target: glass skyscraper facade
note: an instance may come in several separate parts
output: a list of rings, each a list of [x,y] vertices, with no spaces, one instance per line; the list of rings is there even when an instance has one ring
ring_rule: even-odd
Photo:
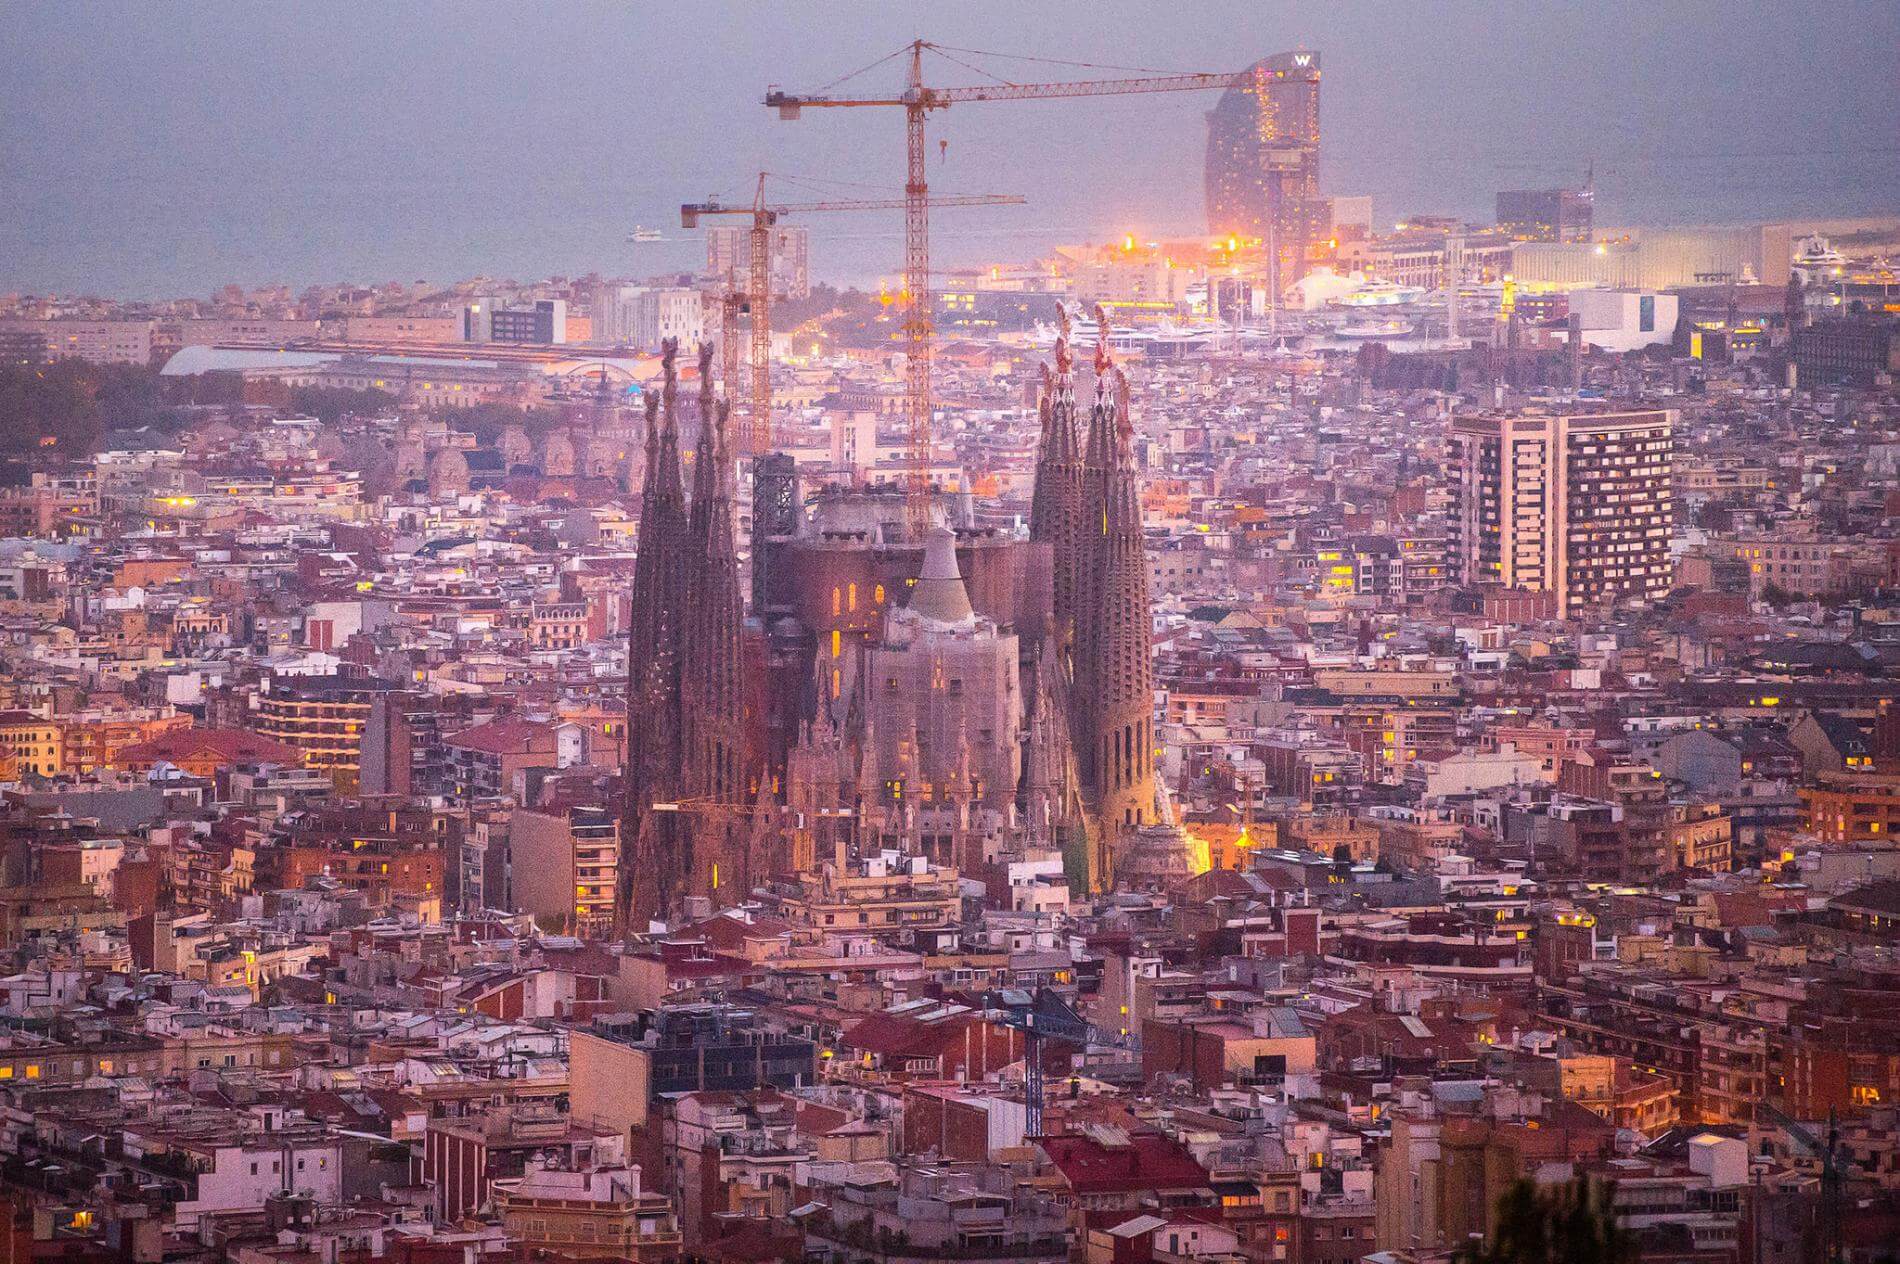
[[[1281,263],[1281,285],[1291,283],[1306,271],[1314,245],[1328,234],[1328,211],[1318,187],[1320,143],[1320,57],[1316,51],[1279,53],[1259,61],[1230,86],[1207,117],[1206,204],[1209,231],[1217,237],[1234,237],[1276,247]]]

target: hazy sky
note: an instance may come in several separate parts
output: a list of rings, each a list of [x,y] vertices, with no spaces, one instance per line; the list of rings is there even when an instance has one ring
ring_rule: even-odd
[[[717,191],[740,195],[759,168],[895,191],[902,183],[902,116],[887,110],[817,112],[783,123],[758,102],[766,84],[812,89],[918,37],[957,47],[1171,70],[1226,70],[1296,45],[1323,53],[1323,183],[1329,193],[1371,193],[1381,221],[1417,210],[1488,216],[1492,191],[1575,179],[1596,159],[1600,222],[1737,221],[1792,213],[1900,213],[1900,0],[738,0],[609,3],[604,0],[0,0],[0,288],[150,296],[205,292],[222,283],[647,273],[695,261],[696,242],[634,247],[624,240],[635,223],[677,230],[677,203]],[[1204,93],[962,107],[931,117],[933,188],[1025,194],[1030,206],[943,213],[937,223],[940,262],[1031,255],[1052,241],[1136,231],[1200,231]],[[867,214],[810,219],[818,273],[858,280],[898,265],[897,218]],[[987,68],[1011,79],[1092,77],[1105,72],[989,60]],[[939,61],[932,72],[945,84],[976,81],[969,71]],[[896,62],[859,83],[893,86]]]

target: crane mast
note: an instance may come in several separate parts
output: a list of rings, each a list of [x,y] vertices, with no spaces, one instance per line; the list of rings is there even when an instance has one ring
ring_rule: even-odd
[[[755,211],[750,231],[749,294],[752,308],[750,329],[749,456],[765,455],[777,446],[771,411],[770,368],[770,234],[775,217],[764,208],[764,177],[762,173],[755,199]]]
[[[912,541],[922,541],[928,528],[928,496],[930,484],[932,409],[931,374],[932,324],[925,133],[925,107],[922,79],[922,41],[916,41],[911,48],[909,104],[906,109],[907,173],[905,188],[906,396],[908,488],[906,498],[906,517]]]
[[[931,362],[933,339],[925,119],[928,112],[958,103],[1047,99],[1216,89],[1230,86],[1244,72],[1200,73],[1059,82],[994,84],[933,89],[923,82],[923,52],[937,47],[921,39],[909,44],[906,89],[900,96],[847,96],[788,93],[769,87],[763,102],[783,119],[797,119],[804,108],[900,107],[905,111],[906,141],[905,222],[905,318],[907,447],[909,470],[906,519],[915,539],[927,528],[932,415]]]
[[[721,299],[722,365],[728,393],[738,395],[739,363],[738,315],[749,311],[747,423],[742,432],[746,455],[760,456],[776,447],[770,380],[771,230],[782,216],[819,212],[903,209],[909,214],[915,201],[907,190],[903,199],[860,199],[768,204],[766,200],[766,172],[760,172],[751,206],[727,205],[714,200],[680,206],[682,228],[696,228],[704,216],[738,216],[750,218],[744,290],[739,289],[737,275],[729,277],[729,292]],[[948,195],[934,200],[938,206],[1010,205],[1024,203],[1021,195]],[[931,201],[924,199],[920,211],[926,213]],[[928,325],[922,335],[928,347]],[[735,259],[733,273],[740,271]],[[925,363],[926,392],[928,367]]]
[[[727,292],[719,298],[721,370],[728,397],[745,399],[744,425],[738,429],[742,454],[756,457],[772,450],[775,438],[771,418],[770,379],[770,232],[778,214],[764,203],[766,172],[760,174],[753,203],[749,208],[725,207],[713,202],[681,205],[681,226],[696,227],[702,215],[750,215],[744,287],[739,286],[740,261],[735,257],[727,276]],[[748,378],[744,392],[740,388],[739,315],[749,315]]]

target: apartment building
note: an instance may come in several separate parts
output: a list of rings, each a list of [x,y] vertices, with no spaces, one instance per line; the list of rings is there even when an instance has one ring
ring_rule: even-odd
[[[1655,600],[1670,591],[1671,569],[1668,548],[1673,519],[1672,456],[1676,415],[1671,409],[1575,415],[1542,414],[1465,416],[1453,420],[1458,509],[1452,519],[1455,553],[1464,583],[1554,593],[1560,618],[1622,600]]]

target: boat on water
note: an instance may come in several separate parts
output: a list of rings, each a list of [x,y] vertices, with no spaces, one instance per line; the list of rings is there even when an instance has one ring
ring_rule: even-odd
[[[1804,285],[1817,285],[1826,284],[1843,275],[1848,261],[1842,253],[1834,248],[1828,238],[1818,235],[1813,235],[1796,240],[1791,260],[1791,269]]]
[[[1111,321],[1108,340],[1112,349],[1132,351],[1159,344],[1172,347],[1205,345],[1229,333],[1221,326],[1209,324],[1182,325],[1169,322],[1140,326],[1117,326]],[[1070,335],[1072,345],[1083,348],[1093,347],[1097,339],[1097,326],[1092,319],[1081,318],[1072,320]],[[1057,335],[1052,325],[1037,323],[1028,341],[1034,346],[1052,346]]]
[[[1400,285],[1386,278],[1370,278],[1362,287],[1330,300],[1330,305],[1345,309],[1363,309],[1404,306],[1416,302],[1427,293],[1422,287]]]
[[[1387,319],[1376,321],[1363,321],[1346,324],[1337,331],[1337,336],[1349,339],[1394,339],[1408,336],[1414,332],[1414,324],[1402,319]]]
[[[661,242],[666,240],[660,229],[641,226],[637,226],[628,236],[628,241],[638,243]]]

